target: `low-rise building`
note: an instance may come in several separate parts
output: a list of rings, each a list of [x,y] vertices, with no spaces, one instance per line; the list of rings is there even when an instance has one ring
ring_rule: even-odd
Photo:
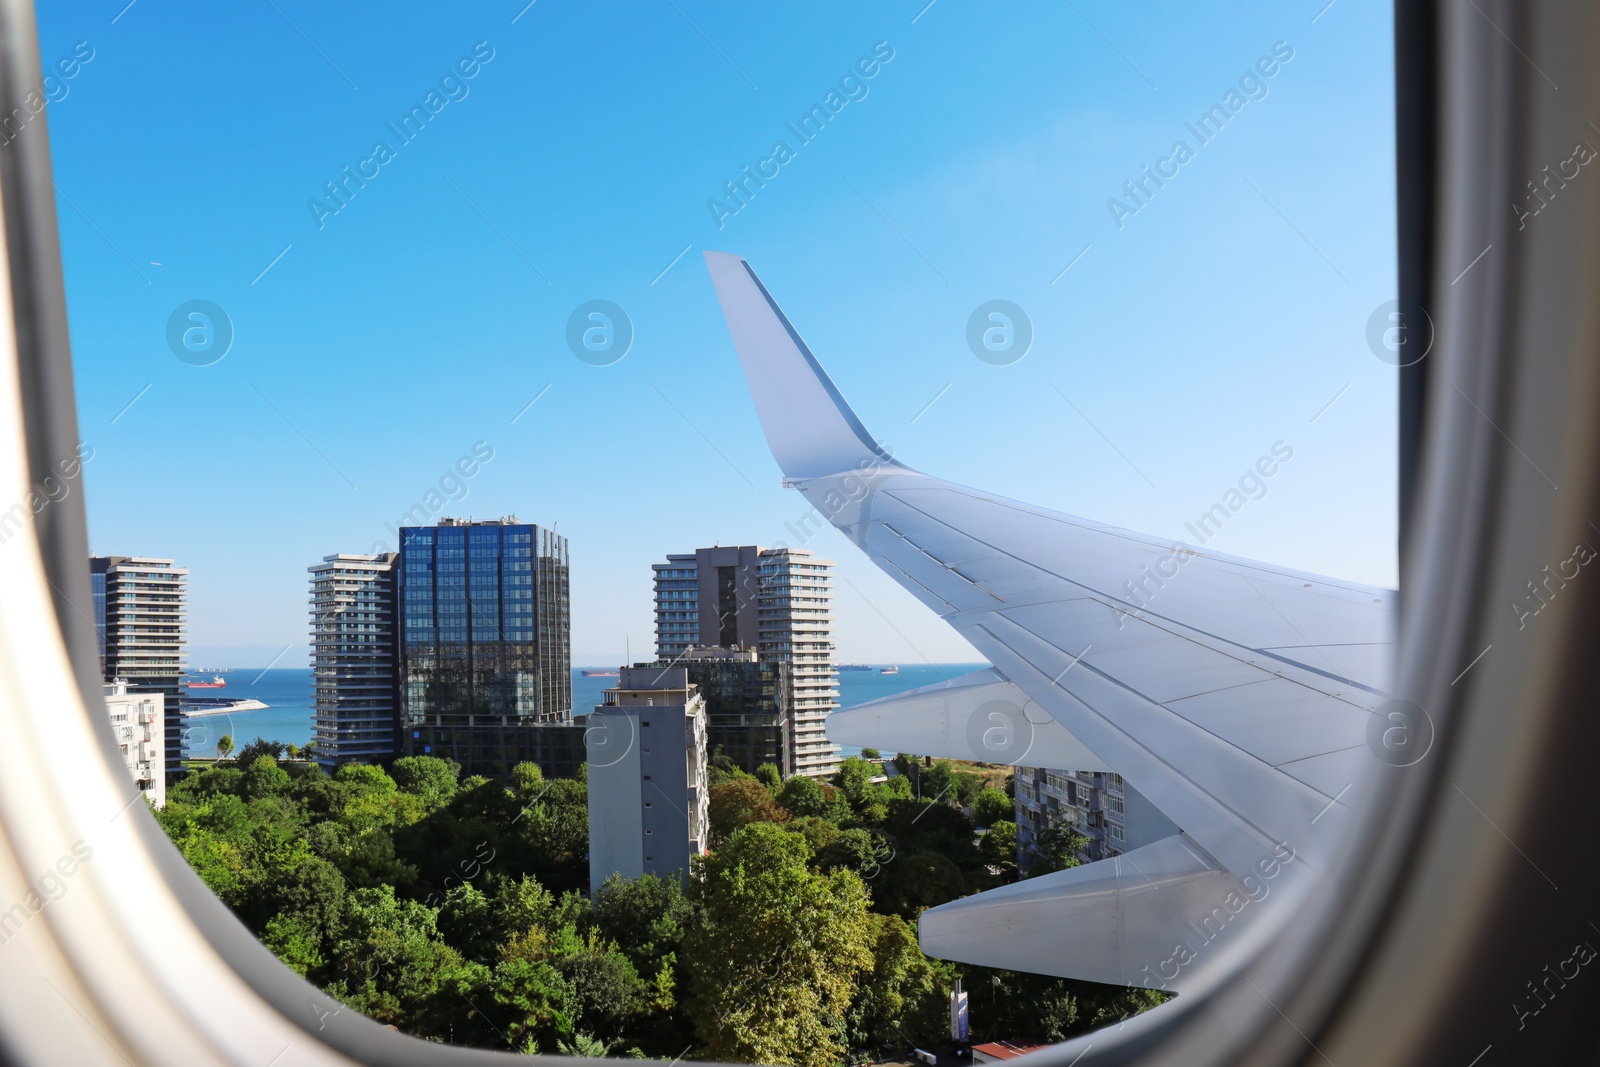
[[[158,692],[130,692],[127,683],[121,679],[116,679],[103,687],[106,706],[114,737],[135,786],[157,808],[163,807],[165,800],[165,781],[164,722],[165,694]]]
[[[1049,1047],[1049,1043],[1031,1038],[1015,1038],[974,1045],[971,1047],[972,1063],[976,1065],[1002,1063]]]

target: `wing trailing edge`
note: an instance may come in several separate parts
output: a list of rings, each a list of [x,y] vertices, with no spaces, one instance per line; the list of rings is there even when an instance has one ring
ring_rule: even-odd
[[[1295,876],[1295,854],[1287,846],[1265,856],[1254,872],[1241,879],[1225,869],[1181,833],[1109,859],[1029,879],[932,908],[921,914],[919,940],[926,954],[979,965],[1128,986],[1138,986],[1180,992],[1201,982],[1210,963],[1221,955],[1215,946],[1239,940],[1267,910],[1276,893]]]

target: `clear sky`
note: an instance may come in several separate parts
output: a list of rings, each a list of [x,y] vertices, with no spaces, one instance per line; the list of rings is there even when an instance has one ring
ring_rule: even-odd
[[[191,663],[305,663],[307,566],[336,551],[370,551],[479,441],[493,452],[443,513],[551,524],[571,539],[574,663],[613,662],[651,647],[650,562],[709,543],[802,543],[839,561],[838,641],[841,660],[972,661],[975,652],[828,528],[805,542],[785,528],[808,510],[769,456],[699,253],[716,249],[746,256],[870,429],[911,466],[1046,506],[1174,539],[1280,440],[1294,455],[1210,546],[1372,584],[1394,584],[1396,372],[1369,350],[1368,321],[1395,294],[1390,7],[1352,0],[1257,4],[970,3],[958,0],[833,4],[495,2],[438,4],[170,3],[40,3],[43,62],[93,55],[46,89],[83,438],[95,450],[84,474],[94,552],[172,556],[190,568]],[[1004,366],[978,359],[965,338],[974,308],[996,298],[1021,306],[1035,334],[1026,357]],[[635,336],[624,359],[602,367],[567,347],[568,316],[595,298],[624,308]],[[167,339],[172,314],[193,299],[221,307],[234,332],[226,357],[177,358]],[[747,165],[772,175],[740,206],[722,188]],[[785,125],[830,102],[838,111],[807,144]],[[340,203],[323,191],[345,169],[370,176]],[[1189,128],[1216,104],[1229,119],[1207,142]],[[392,129],[416,104],[430,117],[408,143]],[[1171,175],[1134,200],[1122,188],[1148,168]]]

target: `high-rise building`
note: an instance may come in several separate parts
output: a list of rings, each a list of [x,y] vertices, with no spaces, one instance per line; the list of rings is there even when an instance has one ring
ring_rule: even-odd
[[[691,857],[703,854],[708,845],[709,825],[708,790],[706,786],[707,732],[705,702],[683,667],[645,666],[621,669],[617,686],[605,691],[603,704],[586,718],[591,892],[598,890],[613,873],[629,880],[647,874],[684,878],[689,874]]]
[[[447,756],[461,764],[463,773],[505,778],[518,761],[534,760],[551,776],[582,763],[582,729],[572,726],[568,546],[564,536],[511,517],[483,521],[442,520],[434,527],[402,527],[396,582],[398,672],[403,754]]]
[[[322,563],[309,567],[316,761],[330,771],[347,762],[387,762],[396,756],[399,730],[394,647],[395,552],[374,555],[340,554],[325,556]]]
[[[132,556],[91,557],[90,574],[95,621],[101,646],[102,681],[125,683],[127,693],[159,693],[163,695],[164,769],[169,778],[181,770],[186,719],[181,706],[181,678],[185,657],[186,581],[188,569],[176,567],[173,559]]]
[[[785,707],[793,773],[826,778],[837,770],[840,750],[826,738],[825,719],[838,706],[837,675],[832,666],[832,561],[813,556],[808,550],[751,546],[719,546],[668,556],[664,563],[654,564],[658,660],[669,663],[692,647],[754,648],[761,662],[786,665],[789,673]]]
[[[130,693],[126,684],[120,680],[104,685],[104,696],[113,735],[136,789],[145,794],[154,807],[161,808],[165,802],[165,765],[163,735],[164,697],[159,692]]]

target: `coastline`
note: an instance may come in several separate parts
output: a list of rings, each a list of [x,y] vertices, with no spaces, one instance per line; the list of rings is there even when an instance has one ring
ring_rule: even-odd
[[[223,706],[209,706],[185,709],[184,714],[189,718],[197,718],[237,712],[254,711],[270,708],[272,706],[252,698],[246,698]]]

